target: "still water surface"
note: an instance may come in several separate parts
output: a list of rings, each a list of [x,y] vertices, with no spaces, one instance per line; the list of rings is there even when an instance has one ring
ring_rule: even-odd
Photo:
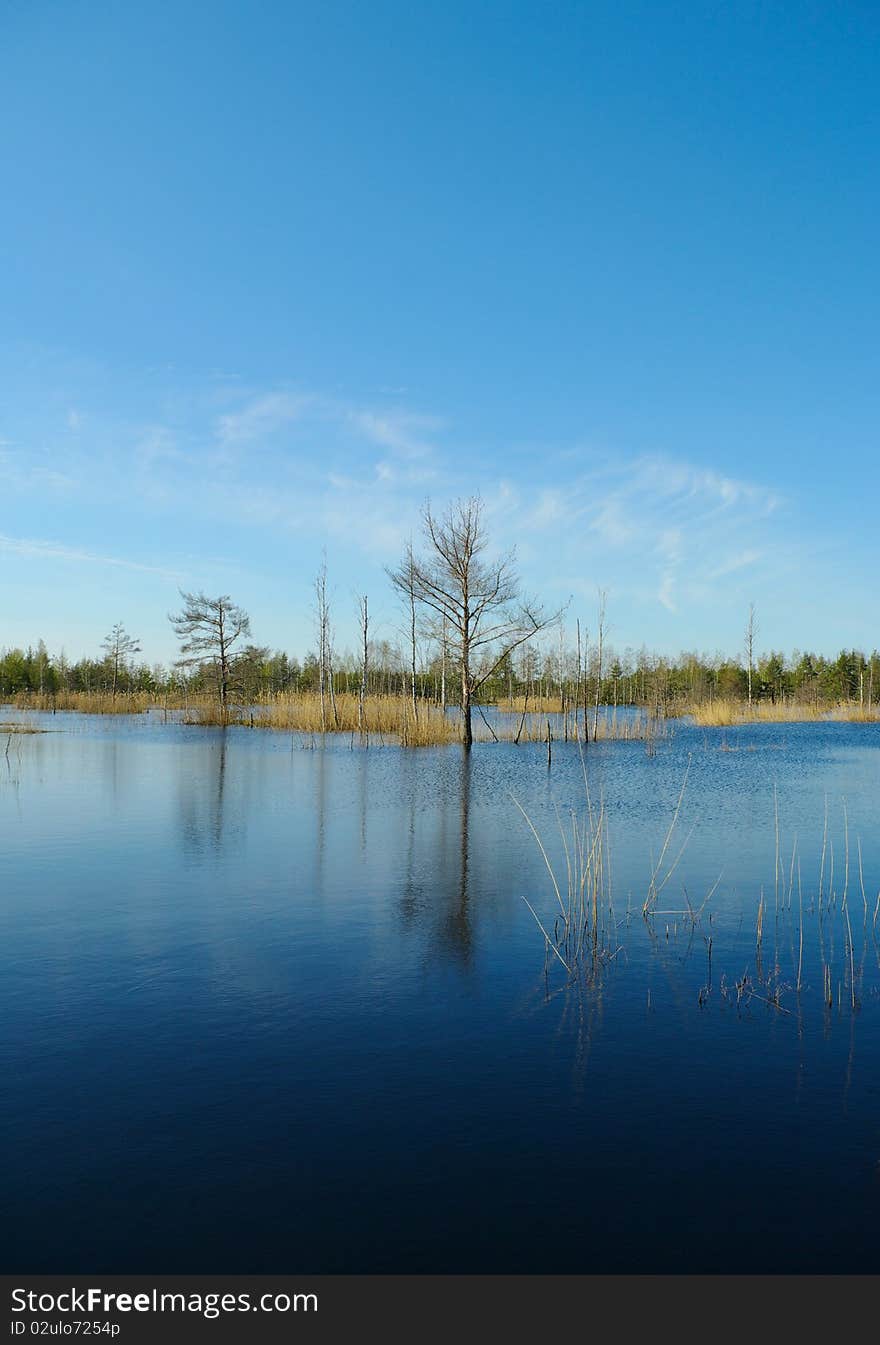
[[[874,1271],[880,1254],[880,967],[873,919],[880,881],[880,727],[828,723],[705,731],[680,726],[650,754],[642,742],[599,743],[586,754],[590,795],[605,802],[613,874],[615,951],[595,977],[567,985],[522,897],[552,923],[555,898],[538,846],[511,796],[525,807],[564,877],[557,819],[585,806],[579,749],[558,743],[550,771],[539,745],[480,745],[472,753],[298,741],[281,734],[59,715],[31,720],[51,731],[0,741],[0,1034],[3,1088],[0,1265],[11,1271]],[[649,924],[640,911],[690,761],[673,855],[690,840]],[[698,923],[687,917],[683,886],[695,907],[722,876]],[[826,802],[828,818],[822,909],[816,904]],[[763,945],[756,950],[756,913],[764,889]]]

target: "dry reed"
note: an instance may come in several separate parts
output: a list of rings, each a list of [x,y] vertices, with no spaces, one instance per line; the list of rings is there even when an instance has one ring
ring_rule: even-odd
[[[880,986],[865,986],[866,958],[871,943],[880,965],[875,929],[880,913],[880,893],[872,914],[866,887],[861,841],[854,837],[858,871],[851,872],[850,826],[846,804],[842,808],[843,859],[840,892],[835,890],[827,802],[821,834],[821,850],[813,893],[805,892],[799,843],[795,836],[787,865],[783,861],[783,839],[779,795],[774,788],[773,813],[774,923],[768,930],[769,887],[759,887],[754,908],[754,969],[729,982],[723,971],[720,984],[721,1000],[743,1009],[753,1001],[784,1015],[794,1012],[782,1003],[787,991],[796,995],[799,1028],[810,990],[820,990],[812,976],[820,981],[823,1010],[858,1014],[865,994],[877,994]],[[587,816],[578,822],[573,812],[570,828],[558,821],[564,867],[551,859],[551,847],[518,801],[514,801],[535,838],[551,881],[554,907],[549,916],[530,897],[523,898],[545,942],[545,974],[555,959],[565,968],[568,984],[578,981],[598,985],[597,971],[626,947],[618,938],[630,925],[630,907],[620,924],[614,917],[610,851],[604,806],[594,813],[587,790]],[[719,876],[699,905],[692,901],[683,882],[684,908],[661,910],[657,898],[677,871],[688,840],[674,842],[685,795],[685,777],[656,861],[652,858],[642,923],[656,947],[675,942],[681,930],[690,938],[703,922],[703,914],[720,883]],[[713,965],[720,954],[717,923],[702,933],[707,952],[706,975],[695,991],[700,1009],[707,1008],[713,993]],[[861,940],[850,913],[850,897],[856,876],[863,913]],[[734,956],[742,955],[742,936],[737,932]],[[665,919],[665,939],[659,940],[657,920]],[[835,957],[835,926],[843,946]],[[808,942],[807,931],[812,924],[813,936]],[[716,913],[707,915],[711,926]]]
[[[720,698],[714,700],[682,706],[679,712],[683,717],[689,717],[697,727],[725,727],[753,723],[791,723],[835,720],[839,721],[872,723],[880,721],[880,707],[867,708],[856,702],[846,702],[833,706],[818,705],[814,702],[780,701],[775,703],[761,701],[748,704],[730,699]]]
[[[528,813],[515,797],[511,796],[536,840],[551,881],[558,910],[554,914],[551,933],[527,897],[523,899],[544,938],[547,959],[552,953],[572,979],[583,969],[593,974],[617,954],[613,939],[616,929],[612,905],[606,813],[603,804],[595,812],[589,799],[585,813],[580,817],[572,810],[568,827],[556,812],[565,866],[565,880],[558,879],[546,846]]]
[[[373,695],[365,698],[363,723],[360,718],[360,698],[354,693],[338,693],[332,702],[326,697],[323,707],[318,692],[284,692],[222,707],[215,694],[178,691],[158,696],[145,692],[112,694],[108,692],[59,691],[55,694],[30,694],[14,699],[16,707],[48,713],[71,712],[95,715],[158,714],[205,726],[239,725],[312,735],[339,733],[367,741],[398,742],[406,746],[428,746],[449,744],[460,740],[460,716],[456,707],[445,711],[439,704],[425,700],[417,701],[415,713],[410,695]],[[547,742],[548,721],[553,742],[581,740],[584,726],[571,715],[539,713],[533,701],[527,714],[493,713],[495,707],[474,706],[474,739],[483,742]],[[640,740],[652,745],[670,732],[666,723],[645,714],[607,712],[600,715],[596,726],[599,740]]]
[[[334,707],[327,701],[322,712],[320,696],[316,693],[290,693],[267,698],[253,706],[236,707],[228,712],[227,721],[264,729],[318,735],[325,732],[353,735],[359,738],[397,741],[406,746],[441,745],[459,740],[458,719],[430,702],[420,702],[414,715],[411,699],[406,696],[371,696],[364,701],[362,726],[359,719],[359,698],[356,694],[341,693],[336,695]],[[190,717],[192,722],[215,724],[224,722],[220,706],[214,701],[210,706],[196,706]]]
[[[55,693],[36,692],[24,693],[13,698],[11,702],[18,708],[46,713],[63,712],[73,712],[96,715],[116,714],[121,715],[142,714],[157,704],[161,706],[164,702],[148,692],[120,693],[114,697],[110,692],[67,691],[61,690]],[[183,708],[185,701],[183,697],[165,698],[169,708]]]

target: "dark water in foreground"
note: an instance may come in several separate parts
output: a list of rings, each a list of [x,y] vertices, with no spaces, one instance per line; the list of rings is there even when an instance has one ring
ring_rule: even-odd
[[[540,746],[483,746],[466,762],[458,751],[292,745],[287,735],[57,716],[42,721],[51,733],[0,740],[0,1032],[3,1086],[0,1263],[8,1271],[874,1271],[880,1258],[880,961],[871,926],[880,880],[880,731],[875,725],[809,724],[708,731],[680,728],[650,756],[642,743],[605,743],[589,750],[590,793],[607,807],[617,955],[572,986],[557,962],[545,971],[544,942],[522,896],[551,922],[555,898],[536,843],[509,794],[524,804],[565,877],[556,818],[584,805],[578,749],[557,744],[550,773]],[[724,872],[698,924],[682,913],[640,918],[651,866],[662,845],[690,755],[691,765],[673,855],[693,828],[684,856],[657,903],[662,913],[697,905]],[[821,911],[816,900],[826,794],[829,820]],[[760,965],[756,962],[756,917],[762,886],[765,900]],[[782,836],[776,865],[774,784]],[[802,991],[795,990],[803,924]]]

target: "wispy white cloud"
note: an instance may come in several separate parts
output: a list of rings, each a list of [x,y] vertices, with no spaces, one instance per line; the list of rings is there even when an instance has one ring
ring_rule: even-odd
[[[709,577],[713,579],[721,578],[758,563],[762,558],[763,554],[761,550],[754,548],[749,548],[729,557],[710,571]]]
[[[705,611],[734,592],[751,566],[765,565],[779,573],[780,547],[793,541],[778,490],[669,455],[626,453],[581,447],[503,457],[508,474],[499,473],[500,454],[463,441],[447,419],[391,400],[368,403],[285,386],[254,387],[220,374],[188,389],[175,385],[142,406],[139,420],[104,417],[74,389],[59,405],[76,410],[67,435],[57,426],[53,447],[0,453],[0,477],[33,494],[31,521],[22,530],[39,530],[39,491],[77,486],[95,509],[113,506],[133,519],[131,554],[148,550],[151,520],[185,519],[188,543],[195,552],[231,535],[230,563],[250,564],[271,543],[275,555],[308,556],[327,540],[354,573],[361,555],[366,567],[391,563],[410,534],[418,535],[421,508],[428,495],[439,510],[451,499],[481,490],[486,505],[492,546],[500,552],[516,544],[526,587],[541,590],[554,604],[575,593],[592,603],[598,586],[605,587],[649,626],[651,612],[670,629],[675,616],[702,604]],[[82,547],[25,538],[0,537],[0,548],[67,561],[116,566],[178,576],[124,556],[103,556],[84,531]],[[69,518],[63,536],[78,536]]]
[[[59,560],[65,562],[103,565],[154,574],[177,581],[182,577],[170,569],[138,562],[125,558],[110,556],[52,541],[11,536],[0,533],[0,551],[19,555],[32,559]]]
[[[250,399],[238,410],[221,415],[217,421],[217,437],[222,444],[252,443],[273,434],[282,427],[298,420],[303,414],[312,399],[304,395],[280,391],[274,391]]]
[[[137,438],[134,449],[140,468],[148,469],[157,463],[172,461],[184,456],[172,432],[167,426],[153,425],[146,428]]]
[[[442,429],[443,421],[436,417],[395,410],[352,409],[348,413],[349,420],[354,429],[369,440],[387,450],[406,458],[419,458],[429,455],[434,447],[427,436]]]
[[[637,604],[640,609],[657,608],[670,615],[701,605],[703,609],[722,600],[746,567],[780,557],[784,539],[776,517],[784,502],[777,491],[666,456],[640,455],[629,459],[615,452],[579,475],[567,459],[565,488],[535,482],[530,490],[505,479],[492,494],[493,522],[518,542],[521,559],[564,599],[568,593],[594,601],[597,587],[609,587],[628,605]]]
[[[528,529],[539,530],[557,527],[569,518],[571,506],[564,493],[556,487],[544,487],[538,491],[536,500],[526,511],[523,523]]]
[[[659,553],[667,563],[677,563],[681,557],[683,537],[680,528],[664,528],[659,535],[657,543],[657,549]]]
[[[76,485],[76,479],[70,472],[62,471],[49,454],[41,453],[36,455],[11,451],[11,446],[0,440],[0,480],[11,490],[61,493],[71,491]]]
[[[660,585],[657,594],[657,598],[661,605],[671,612],[676,612],[676,606],[673,595],[673,590],[675,579],[674,575],[670,572],[666,572],[662,577]]]
[[[679,566],[683,557],[683,536],[680,528],[662,528],[657,540],[656,548],[662,567],[657,596],[659,602],[668,612],[676,612],[676,605],[674,595]]]
[[[633,520],[627,518],[620,500],[613,497],[605,500],[600,504],[596,513],[589,525],[603,542],[613,547],[619,547],[627,544],[633,539],[634,533]]]

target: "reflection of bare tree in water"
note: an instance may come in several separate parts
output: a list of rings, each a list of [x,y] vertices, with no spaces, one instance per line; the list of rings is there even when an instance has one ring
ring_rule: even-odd
[[[417,843],[421,839],[422,849],[432,841],[429,828],[417,826],[418,800],[418,769],[417,754],[403,753],[399,762],[402,790],[409,802],[406,843],[406,860],[402,895],[400,902],[400,913],[405,928],[414,928],[427,912],[432,909],[437,890],[444,884],[441,875],[445,862],[446,809],[441,807],[439,818],[439,851],[434,862],[420,862]]]
[[[326,800],[327,786],[326,763],[326,741],[322,740],[318,748],[315,772],[316,853],[315,858],[315,869],[316,883],[318,890],[322,889],[326,839]]]
[[[409,789],[409,813],[407,835],[407,855],[405,879],[401,901],[401,914],[405,925],[410,926],[416,921],[423,904],[422,887],[417,878],[416,865],[416,802],[414,791]]]
[[[472,763],[467,753],[462,751],[454,828],[450,826],[450,810],[442,807],[436,832],[422,831],[422,843],[428,842],[429,853],[417,858],[417,842],[420,834],[416,822],[417,805],[414,790],[410,791],[410,808],[407,847],[406,875],[401,903],[401,917],[408,928],[423,921],[429,941],[428,956],[441,956],[467,967],[472,960],[474,935],[469,886],[469,837]]]
[[[224,726],[221,732],[217,763],[216,783],[211,821],[212,825],[212,839],[214,847],[219,850],[222,844],[224,821],[224,796],[226,773],[227,741],[227,730]]]
[[[462,752],[462,786],[459,793],[459,883],[441,932],[449,952],[461,963],[470,964],[474,948],[474,929],[472,925],[470,893],[468,889],[468,862],[470,862],[471,825],[471,756],[466,752]]]
[[[111,792],[114,805],[118,804],[120,793],[119,760],[119,744],[117,740],[113,738],[107,745],[109,755],[110,767],[109,773]]]
[[[367,850],[368,783],[368,754],[365,750],[359,754],[359,806],[360,844],[362,856],[366,856]]]
[[[197,854],[210,849],[220,851],[224,843],[225,823],[224,797],[226,784],[227,746],[227,728],[221,728],[206,746],[205,773],[208,783],[204,792],[200,787],[203,777],[201,770],[181,772],[181,812],[184,848]]]
[[[461,756],[460,773],[458,850],[458,880],[438,931],[438,942],[452,958],[469,966],[473,953],[473,933],[469,891],[469,822],[471,795],[471,781],[472,759],[466,751]]]

